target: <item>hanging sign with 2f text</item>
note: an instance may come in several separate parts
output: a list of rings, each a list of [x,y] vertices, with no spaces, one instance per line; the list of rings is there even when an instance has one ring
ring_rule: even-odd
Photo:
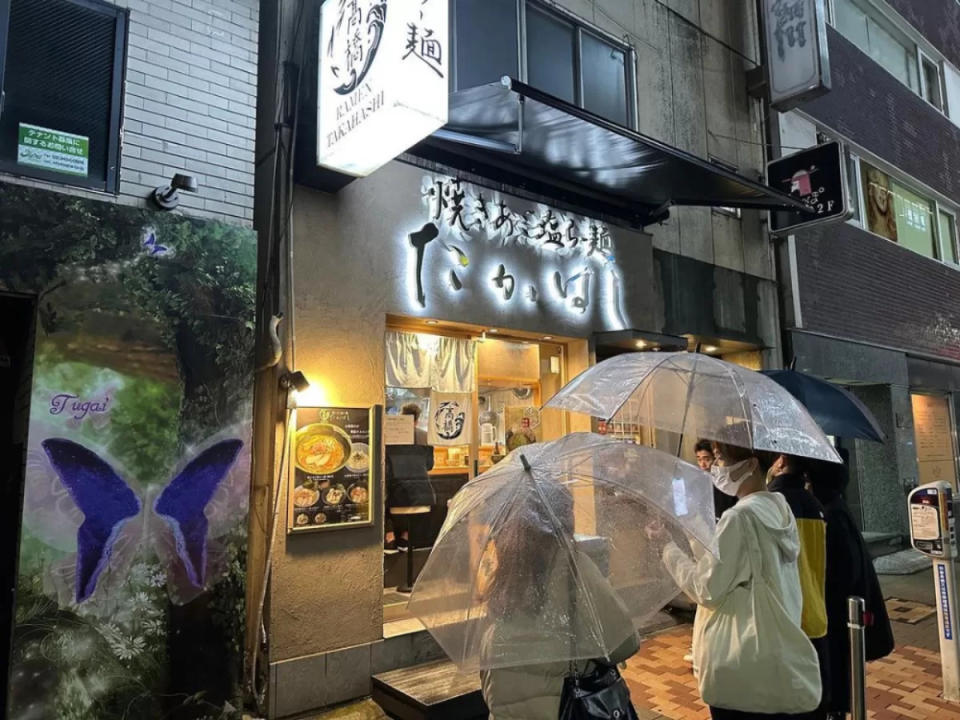
[[[791,195],[807,206],[810,212],[770,211],[770,227],[773,232],[781,234],[812,225],[847,220],[850,216],[845,167],[842,148],[839,142],[830,142],[769,162],[767,174],[769,186]]]

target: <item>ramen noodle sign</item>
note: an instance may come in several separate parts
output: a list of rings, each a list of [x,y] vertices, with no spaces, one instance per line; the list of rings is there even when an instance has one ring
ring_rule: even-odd
[[[380,464],[377,455],[379,438],[376,428],[379,415],[376,408],[300,408],[296,412],[296,428],[291,441],[291,482],[288,501],[288,533],[372,525],[371,505],[375,473]]]

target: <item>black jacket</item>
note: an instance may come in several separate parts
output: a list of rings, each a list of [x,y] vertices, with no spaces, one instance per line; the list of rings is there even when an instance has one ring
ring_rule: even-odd
[[[427,473],[433,468],[434,458],[433,447],[428,445],[391,445],[386,447],[386,482],[387,508],[400,507],[429,506],[435,504],[435,495]]]
[[[834,712],[850,712],[849,663],[849,638],[847,624],[847,597],[854,596],[864,597],[867,613],[873,617],[865,632],[867,660],[876,660],[890,654],[894,648],[894,638],[880,585],[869,551],[841,493],[847,482],[844,467],[825,463],[810,475],[813,491],[822,504],[827,522],[827,556],[826,597],[828,620],[828,640],[829,653],[833,661],[828,710]]]

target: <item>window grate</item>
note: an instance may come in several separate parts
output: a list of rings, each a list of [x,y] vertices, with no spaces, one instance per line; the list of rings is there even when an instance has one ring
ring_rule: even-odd
[[[9,0],[8,31],[4,54],[6,59],[3,86],[5,100],[0,122],[0,170],[64,183],[116,191],[124,50],[126,30],[126,13],[112,6],[89,0]],[[25,164],[20,157],[22,124],[88,139],[86,175],[60,172],[41,162],[39,166]]]

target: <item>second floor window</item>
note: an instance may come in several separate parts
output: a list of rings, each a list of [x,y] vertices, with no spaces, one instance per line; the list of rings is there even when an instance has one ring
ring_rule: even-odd
[[[916,49],[868,6],[854,0],[834,0],[834,22],[838,31],[903,83],[915,91],[919,92]]]
[[[499,81],[504,75],[516,78],[536,88],[623,126],[635,127],[635,102],[632,97],[633,73],[632,53],[628,46],[579,21],[574,17],[534,0],[456,0],[453,4],[453,29],[456,60],[453,91]]]
[[[905,85],[914,91],[939,111],[947,115],[960,113],[960,108],[950,108],[950,86],[956,73],[949,65],[928,55],[910,38],[906,32],[885,16],[868,0],[832,0],[832,23],[839,32]]]
[[[934,200],[880,169],[851,155],[848,168],[854,207],[858,209],[853,219],[866,229],[923,255],[957,265],[960,258],[955,214]]]

